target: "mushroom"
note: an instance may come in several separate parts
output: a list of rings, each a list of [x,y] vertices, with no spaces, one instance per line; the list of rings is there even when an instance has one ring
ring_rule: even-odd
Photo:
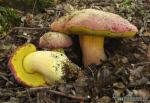
[[[61,48],[66,48],[71,46],[72,45],[72,41],[70,37],[62,33],[54,32],[47,32],[49,33],[45,33],[42,37],[40,37],[39,45],[40,47],[45,48],[52,49],[54,51],[61,51],[62,53],[63,49]]]
[[[78,73],[79,67],[71,62],[67,57],[65,54],[59,52],[53,51],[36,51],[36,47],[32,44],[26,44],[16,50],[12,55],[9,61],[8,65],[12,73],[18,82],[19,82],[27,86],[34,87],[41,86],[45,86],[49,84],[52,84],[56,82],[65,82],[63,81],[69,80],[76,79],[78,75]]]
[[[101,60],[106,60],[106,56],[104,50],[104,37],[133,37],[137,32],[138,31],[137,28],[128,21],[120,16],[115,14],[98,10],[92,9],[82,9],[84,10],[76,11],[74,12],[69,15],[64,16],[53,22],[50,26],[53,31],[62,32],[66,34],[75,34],[79,35],[80,43],[81,48],[83,56],[83,63],[85,67],[93,63],[97,64],[101,64],[102,63]]]

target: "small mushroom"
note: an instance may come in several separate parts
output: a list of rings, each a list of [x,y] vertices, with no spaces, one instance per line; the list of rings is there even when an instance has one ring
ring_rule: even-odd
[[[67,57],[65,54],[59,52],[53,51],[36,51],[36,47],[32,44],[26,44],[16,50],[12,55],[12,56],[9,61],[8,65],[12,73],[16,79],[18,81],[23,84],[27,86],[34,87],[41,86],[45,86],[48,84],[52,84],[56,82],[62,82],[66,79],[71,80],[69,79],[75,78],[79,75],[78,74],[79,67],[71,62]]]
[[[41,37],[39,42],[39,46],[43,48],[47,48],[55,51],[63,51],[62,47],[63,48],[66,48],[71,46],[72,45],[72,41],[70,37],[62,33],[54,32],[50,32],[46,33]]]
[[[84,10],[76,11],[74,12],[69,15],[64,16],[53,22],[50,26],[53,31],[62,32],[66,34],[75,34],[79,35],[81,50],[82,48],[83,60],[84,66],[86,67],[91,64],[95,63],[96,64],[101,64],[101,60],[106,60],[106,56],[104,50],[104,37],[133,37],[137,32],[138,31],[137,28],[128,21],[120,16],[115,14],[98,10],[92,9],[82,9]]]

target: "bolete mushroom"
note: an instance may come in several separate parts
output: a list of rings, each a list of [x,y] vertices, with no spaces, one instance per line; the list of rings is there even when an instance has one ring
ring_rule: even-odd
[[[72,41],[70,37],[62,33],[56,32],[49,32],[45,33],[42,37],[41,36],[39,42],[39,46],[43,48],[47,48],[54,51],[61,51],[62,52],[64,47],[65,48],[72,46],[70,45],[72,45]]]
[[[79,67],[71,62],[67,57],[65,54],[59,52],[53,51],[36,51],[36,47],[32,44],[26,44],[19,48],[13,53],[11,58],[10,59],[8,64],[10,69],[16,80],[27,86],[34,87],[41,86],[45,86],[48,84],[52,84],[56,82],[63,82],[63,81],[77,78],[79,69]]]
[[[118,15],[111,13],[93,9],[82,9],[84,10],[76,11],[74,12],[69,15],[64,16],[53,22],[50,26],[53,31],[62,32],[66,34],[75,34],[79,35],[81,50],[82,48],[83,60],[84,66],[86,67],[91,64],[93,63],[97,64],[101,64],[101,60],[105,60],[106,58],[106,56],[104,50],[104,37],[132,37],[136,34],[138,30],[137,30],[136,26],[132,25],[130,22]]]

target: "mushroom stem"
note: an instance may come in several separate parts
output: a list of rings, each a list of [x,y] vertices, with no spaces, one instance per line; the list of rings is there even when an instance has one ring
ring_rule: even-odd
[[[82,35],[84,36],[80,36],[80,44],[83,56],[83,62],[85,67],[89,66],[91,64],[101,64],[101,60],[105,60],[106,58],[106,56],[104,52],[104,37],[98,36],[90,36]]]
[[[63,75],[62,65],[61,61],[57,60],[54,60],[58,57],[55,58],[55,56],[53,59],[52,54],[52,53],[48,51],[37,51],[39,52],[35,52],[31,53],[24,58],[23,65],[26,72],[31,73],[38,73],[42,75],[47,83],[50,84],[55,82],[56,81],[60,81]],[[61,60],[62,60],[65,58],[62,56]]]

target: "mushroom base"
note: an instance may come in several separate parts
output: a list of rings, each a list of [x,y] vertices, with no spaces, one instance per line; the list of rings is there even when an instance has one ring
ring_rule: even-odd
[[[83,35],[85,36],[80,36],[80,44],[82,52],[83,57],[83,61],[84,67],[86,67],[92,64],[101,64],[102,61],[106,60],[106,56],[104,50],[104,37],[96,36],[87,36]]]

